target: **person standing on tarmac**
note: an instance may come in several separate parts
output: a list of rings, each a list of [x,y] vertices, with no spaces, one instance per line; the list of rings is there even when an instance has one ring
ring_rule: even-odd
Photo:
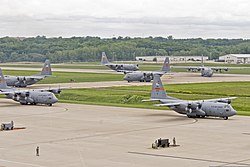
[[[39,146],[37,146],[36,149],[36,156],[39,156]]]

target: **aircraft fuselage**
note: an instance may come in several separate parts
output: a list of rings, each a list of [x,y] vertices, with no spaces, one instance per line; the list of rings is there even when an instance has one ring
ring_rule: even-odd
[[[177,112],[181,114],[184,114],[190,117],[200,117],[211,116],[218,117],[227,118],[231,116],[236,115],[236,112],[230,104],[221,102],[201,102],[200,105],[195,104],[195,105],[190,104],[187,102],[188,103],[184,103],[178,106],[169,107],[172,109]]]

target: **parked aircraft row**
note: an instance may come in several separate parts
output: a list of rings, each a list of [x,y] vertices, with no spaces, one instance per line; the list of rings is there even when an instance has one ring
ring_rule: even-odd
[[[110,63],[107,58],[104,52],[102,54],[102,63],[112,69],[119,72],[123,72],[125,74],[124,79],[130,82],[134,81],[147,82],[153,81],[151,94],[151,98],[148,100],[142,100],[145,101],[158,101],[162,103],[155,106],[164,106],[168,107],[181,114],[185,114],[189,117],[204,117],[208,116],[221,117],[225,119],[236,114],[236,110],[234,110],[230,104],[232,100],[237,97],[221,98],[217,99],[199,100],[191,101],[178,99],[167,95],[165,91],[160,77],[166,73],[170,72],[170,66],[169,57],[166,58],[160,71],[138,71],[138,65],[128,64],[118,64]],[[46,60],[41,72],[39,74],[32,76],[4,76],[0,68],[0,94],[4,94],[8,98],[18,102],[23,105],[26,104],[30,104],[34,105],[39,104],[45,104],[50,106],[58,101],[57,96],[56,98],[55,94],[59,94],[62,91],[59,89],[45,89],[23,90],[18,90],[7,86],[26,87],[27,85],[31,85],[43,79],[52,75],[51,67],[49,60]],[[212,76],[213,72],[210,70],[222,70],[219,68],[206,68],[204,66],[197,68],[190,68],[193,72],[194,70],[201,71],[202,76]]]
[[[166,73],[170,72],[170,66],[169,57],[166,58],[160,71],[155,71],[151,72],[147,71],[137,71],[139,66],[131,64],[113,64],[109,62],[104,52],[102,54],[102,64],[107,66],[113,70],[120,72],[124,72],[125,75],[123,79],[129,82],[136,81],[144,82],[149,82],[153,80],[151,95],[151,98],[148,100],[143,100],[144,102],[151,101],[158,101],[162,104],[156,104],[156,106],[165,106],[170,108],[177,112],[177,113],[184,114],[191,118],[205,117],[210,116],[216,117],[220,117],[226,120],[231,116],[236,115],[237,112],[233,108],[230,104],[232,100],[237,97],[220,98],[216,99],[196,100],[183,100],[172,97],[167,95],[164,88],[160,77]],[[187,70],[193,72],[200,71],[202,77],[211,77],[215,71],[216,72],[228,71],[228,68],[214,67],[204,67],[202,59],[202,63],[201,67],[183,67],[189,69]]]
[[[59,89],[43,89],[25,90],[18,90],[7,86],[7,83],[0,67],[0,94],[2,94],[6,95],[7,98],[12,99],[15,101],[20,102],[20,104],[24,105],[25,104],[30,104],[34,105],[39,104],[45,104],[51,106],[58,101],[58,100],[55,95],[56,94],[58,94],[62,91]]]
[[[61,90],[60,88],[56,89],[44,89],[24,90],[18,90],[7,86],[20,87],[26,87],[29,85],[35,84],[36,83],[44,78],[52,76],[52,72],[50,62],[49,60],[46,60],[42,69],[41,73],[31,76],[4,76],[1,69],[0,70],[0,94],[4,94],[8,98],[18,102],[23,105],[26,104],[30,104],[34,105],[39,104],[45,104],[51,106],[58,101],[57,96],[56,98],[55,94],[60,94]]]
[[[128,82],[137,81],[144,82],[142,81],[149,82],[152,80],[153,80],[153,74],[157,73],[158,72],[143,71],[137,72],[139,69],[139,65],[137,64],[114,64],[109,62],[107,57],[105,53],[103,51],[102,53],[102,57],[101,64],[106,66],[113,70],[117,71],[118,72],[123,72],[126,74],[124,78],[124,80],[127,80]],[[203,56],[202,59],[201,66],[189,67],[184,66],[178,67],[171,67],[174,68],[183,68],[190,72],[201,72],[201,76],[204,77],[212,77],[215,71],[216,72],[220,72],[220,73],[224,71],[226,72],[229,71],[229,68],[225,67],[212,67],[204,66],[203,61]],[[167,69],[167,71],[162,70],[161,72],[164,72],[164,74],[170,72],[170,65],[169,58],[167,63],[169,67],[169,69]],[[165,60],[164,65],[166,61],[167,60]]]

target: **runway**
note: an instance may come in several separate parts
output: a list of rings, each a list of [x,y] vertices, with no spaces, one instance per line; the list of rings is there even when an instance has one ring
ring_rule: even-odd
[[[26,129],[9,131],[0,131],[0,166],[21,167],[27,167],[31,166],[38,167],[51,166],[55,167],[104,166],[124,167],[131,166],[137,167],[168,166],[188,166],[192,167],[197,166],[250,166],[250,146],[249,142],[250,136],[250,117],[236,116],[229,118],[229,120],[223,120],[218,118],[196,119],[191,119],[178,114],[173,111],[169,111],[113,107],[86,105],[68,104],[58,103],[51,107],[45,106],[24,106],[7,99],[1,99],[0,104],[0,118],[1,122],[10,122],[12,119],[15,123],[15,127],[26,127]],[[177,142],[181,146],[155,150],[151,148],[151,144],[155,139],[160,138],[171,138],[175,137]],[[38,145],[40,148],[40,156],[35,155],[35,150]]]

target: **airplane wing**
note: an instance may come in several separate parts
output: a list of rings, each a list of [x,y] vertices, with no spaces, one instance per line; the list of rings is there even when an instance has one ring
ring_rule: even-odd
[[[221,98],[213,99],[199,100],[190,101],[191,103],[195,103],[210,102],[219,102],[230,103],[232,100],[238,98],[236,97],[228,97],[226,98]]]
[[[160,71],[151,72],[154,74],[152,75],[160,75],[161,76],[167,73],[168,72]]]
[[[196,71],[200,71],[204,68],[202,67],[187,67],[187,70],[190,71],[194,72]]]
[[[238,97],[226,97],[228,98],[223,98],[211,99],[203,100],[201,101],[211,102],[225,102],[225,103],[235,99]],[[200,101],[196,101],[199,102],[200,102]],[[195,102],[194,100],[193,102]]]
[[[134,73],[135,71],[122,70],[116,70],[116,72],[123,72],[125,74],[130,73]]]
[[[216,72],[228,71],[230,69],[226,67],[211,67],[212,70]]]
[[[174,106],[178,106],[182,103],[177,103],[179,102],[175,103],[171,103],[159,104],[157,104],[153,105],[156,106],[163,106],[170,107]]]
[[[37,89],[38,91],[43,92],[51,92],[55,94],[60,94],[62,90],[61,88],[50,88],[48,89]]]
[[[0,92],[0,94],[6,94],[4,95],[8,94],[15,93],[13,92]]]
[[[34,79],[42,79],[46,77],[49,77],[51,75],[45,75],[43,76],[33,76],[27,77],[25,78]]]

